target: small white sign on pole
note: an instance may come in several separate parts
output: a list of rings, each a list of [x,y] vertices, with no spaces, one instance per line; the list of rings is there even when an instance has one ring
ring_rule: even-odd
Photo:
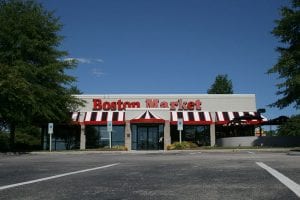
[[[179,141],[181,144],[182,140],[182,136],[183,124],[183,119],[182,118],[178,118],[177,125],[177,129],[179,132]]]
[[[178,131],[182,131],[183,129],[183,119],[181,118],[179,118],[177,122],[177,129]]]
[[[111,137],[112,133],[111,135],[112,131],[112,121],[107,121],[107,130],[109,134],[109,147],[112,148],[112,135]]]
[[[53,123],[48,123],[48,134],[53,134]]]
[[[107,130],[108,132],[112,132],[112,121],[107,121]]]
[[[51,153],[52,149],[52,141],[53,127],[53,123],[48,123],[48,133],[50,137],[49,140],[49,150]]]

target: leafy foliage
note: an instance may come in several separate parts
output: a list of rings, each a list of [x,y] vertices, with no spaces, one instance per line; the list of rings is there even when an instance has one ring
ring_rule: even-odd
[[[14,150],[21,151],[40,150],[41,148],[41,136],[39,128],[32,126],[25,126],[27,127],[18,128],[16,129],[15,148]],[[8,151],[10,146],[9,143],[9,134],[6,132],[2,131],[2,133],[0,130],[0,152],[3,151],[3,152]]]
[[[184,142],[179,143],[181,142],[175,142],[170,145],[167,146],[167,149],[170,150],[177,150],[192,149],[196,148],[199,146],[196,144],[191,142],[183,141]]]
[[[11,132],[13,144],[14,132],[16,127],[26,124],[46,124],[48,121],[57,122],[65,121],[69,119],[68,113],[70,108],[73,108],[81,102],[70,94],[73,90],[72,85],[76,81],[74,77],[65,74],[65,69],[72,69],[76,66],[76,62],[66,61],[62,59],[68,53],[60,50],[58,48],[63,38],[58,34],[62,26],[59,22],[58,18],[54,17],[53,13],[44,10],[42,6],[34,1],[26,0],[0,0],[0,100],[1,104],[0,111],[0,117],[8,126]]]
[[[264,130],[264,134],[267,136],[277,136],[278,134],[279,133],[275,130]]]
[[[281,125],[279,125],[278,130],[278,135],[283,136],[300,136],[300,115],[297,115],[293,116],[285,123]]]
[[[233,89],[232,82],[233,81],[229,80],[227,75],[218,75],[217,77],[216,75],[215,81],[207,92],[209,94],[231,94],[233,93]]]
[[[283,108],[288,106],[292,104],[298,109],[300,106],[300,0],[292,0],[292,8],[285,7],[281,8],[281,13],[282,19],[275,21],[277,25],[273,30],[272,34],[278,38],[279,38],[280,42],[284,44],[283,46],[277,48],[277,51],[281,54],[277,62],[267,73],[279,73],[279,79],[284,80],[280,83],[276,85],[278,89],[277,94],[282,97],[272,104],[271,105],[279,108]]]

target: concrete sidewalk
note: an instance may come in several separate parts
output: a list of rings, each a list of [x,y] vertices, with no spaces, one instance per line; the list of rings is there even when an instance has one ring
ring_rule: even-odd
[[[91,150],[80,150],[76,151],[72,150],[60,151],[53,151],[51,152],[47,151],[43,151],[27,152],[30,154],[97,154],[95,153],[104,154],[166,154],[181,153],[202,152],[222,152],[226,153],[233,152],[274,152],[287,153],[293,155],[300,155],[300,149],[298,148],[248,148],[250,149],[244,148],[226,148],[222,149],[216,148],[218,149],[206,149],[184,150],[149,150],[143,151],[139,150],[123,151],[113,151]]]

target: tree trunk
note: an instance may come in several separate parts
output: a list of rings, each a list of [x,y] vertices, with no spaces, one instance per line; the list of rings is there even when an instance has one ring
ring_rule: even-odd
[[[46,145],[44,149],[44,147],[45,141],[44,143],[45,138],[44,138],[46,134],[45,133],[46,130],[45,125],[41,125],[41,150],[45,150],[46,149]],[[47,145],[47,142],[46,143]]]
[[[16,127],[15,124],[11,124],[10,129],[10,151],[14,151],[15,149],[15,131]]]

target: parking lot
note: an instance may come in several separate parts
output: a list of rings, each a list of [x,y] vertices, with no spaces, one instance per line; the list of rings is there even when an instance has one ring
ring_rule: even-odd
[[[299,199],[300,167],[300,154],[294,154],[290,155],[286,152],[273,152],[244,150],[240,151],[190,151],[168,152],[109,152],[105,153],[83,152],[46,153],[15,155],[0,154],[0,199],[122,199],[242,199]]]

